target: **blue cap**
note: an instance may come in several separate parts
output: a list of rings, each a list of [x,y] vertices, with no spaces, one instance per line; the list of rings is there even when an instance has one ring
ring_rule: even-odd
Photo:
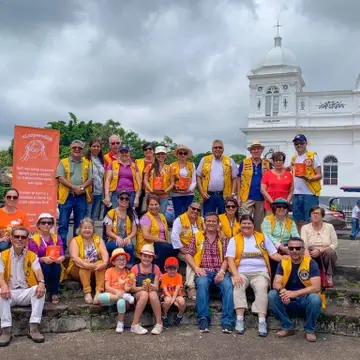
[[[299,134],[295,136],[293,140],[293,142],[298,141],[307,141],[307,140],[306,136],[302,134]]]
[[[119,148],[119,151],[129,151],[130,153],[130,149],[129,146],[124,144],[125,145],[121,145]]]
[[[275,206],[278,205],[285,205],[289,207],[289,203],[286,199],[282,198],[279,198],[277,199],[273,202],[270,204]]]

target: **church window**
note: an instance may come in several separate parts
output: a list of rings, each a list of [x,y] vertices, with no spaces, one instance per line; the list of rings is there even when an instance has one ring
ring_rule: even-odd
[[[265,115],[268,116],[278,116],[279,112],[279,88],[275,86],[273,86],[268,88],[266,92],[265,103]]]
[[[331,155],[324,157],[323,166],[323,173],[324,171],[323,178],[323,184],[326,185],[337,185],[338,183],[338,160],[335,156]]]

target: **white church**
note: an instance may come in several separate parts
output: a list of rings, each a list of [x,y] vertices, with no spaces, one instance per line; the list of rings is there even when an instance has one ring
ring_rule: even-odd
[[[254,140],[260,140],[265,146],[264,155],[269,158],[274,151],[282,151],[287,155],[287,164],[295,153],[292,140],[297,133],[304,134],[308,140],[308,149],[317,152],[323,164],[323,184],[322,197],[358,197],[360,193],[346,193],[341,190],[341,186],[360,186],[360,74],[353,90],[310,92],[304,91],[305,83],[302,75],[302,71],[292,52],[282,46],[282,39],[278,33],[274,40],[274,47],[268,51],[263,61],[248,74],[250,93],[250,102],[247,128],[240,130],[246,135],[248,145]]]

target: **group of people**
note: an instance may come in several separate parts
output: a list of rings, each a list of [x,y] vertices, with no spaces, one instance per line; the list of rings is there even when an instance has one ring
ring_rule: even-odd
[[[83,157],[84,143],[79,140],[72,141],[70,157],[61,160],[57,169],[59,214],[57,235],[54,228],[55,220],[53,215],[44,213],[39,216],[36,233],[29,234],[27,215],[16,206],[20,195],[16,189],[8,189],[4,197],[4,207],[0,211],[0,284],[1,328],[0,346],[7,346],[11,340],[11,305],[32,305],[29,335],[35,342],[45,341],[39,330],[42,310],[46,297],[54,304],[59,304],[59,281],[68,277],[81,282],[86,303],[104,306],[116,305],[118,313],[116,332],[124,332],[124,314],[134,302],[135,309],[131,332],[144,335],[148,331],[140,325],[140,318],[147,303],[151,305],[157,322],[151,334],[160,334],[164,327],[180,325],[185,309],[184,295],[195,302],[200,332],[208,332],[211,324],[209,308],[209,290],[212,285],[219,287],[222,300],[222,332],[245,333],[244,313],[247,308],[246,290],[249,285],[254,290],[255,300],[251,310],[259,316],[259,336],[267,336],[266,315],[269,307],[282,322],[280,337],[291,335],[293,330],[288,314],[293,310],[306,310],[305,334],[308,341],[316,341],[315,331],[316,321],[324,301],[321,288],[333,285],[333,273],[336,260],[337,237],[333,226],[323,222],[324,210],[318,205],[321,186],[321,163],[316,153],[308,151],[306,136],[299,134],[293,140],[297,155],[293,156],[290,167],[285,166],[286,155],[280,151],[273,154],[271,161],[261,158],[264,148],[259,141],[254,141],[248,149],[251,157],[244,159],[238,168],[232,159],[224,155],[224,145],[219,139],[212,142],[212,154],[204,157],[196,168],[190,160],[193,151],[180,144],[173,152],[178,161],[166,165],[167,149],[163,146],[154,147],[149,143],[143,145],[144,158],[132,160],[130,148],[114,135],[109,138],[110,153],[103,155],[101,140],[90,141],[88,153]],[[102,237],[96,234],[94,223],[102,202],[107,209],[104,219],[104,233]],[[164,215],[169,197],[172,199],[176,216],[171,233]],[[179,309],[172,324],[166,315],[173,304]],[[67,241],[70,215],[73,214],[74,230],[72,240]],[[179,261],[185,263],[186,271],[184,285],[179,270]],[[194,201],[194,193],[196,186],[201,194],[200,202]],[[64,261],[68,250],[71,259],[65,268]],[[95,290],[90,286],[95,277]]]

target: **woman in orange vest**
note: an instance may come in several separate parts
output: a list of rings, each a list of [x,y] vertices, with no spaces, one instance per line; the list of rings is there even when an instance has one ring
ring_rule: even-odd
[[[59,303],[59,285],[61,273],[61,265],[65,259],[63,245],[61,237],[51,231],[54,226],[54,217],[50,214],[46,213],[42,213],[38,218],[36,226],[39,230],[29,239],[28,248],[38,256],[44,277],[46,289],[48,290],[51,297],[51,302],[55,305]]]
[[[168,202],[169,193],[172,189],[174,185],[174,182],[171,176],[170,166],[165,163],[167,156],[167,151],[166,147],[162,146],[157,146],[155,149],[155,159],[153,164],[147,166],[145,170],[144,182],[146,193],[156,195],[160,198],[160,213],[165,214]]]
[[[171,169],[171,174],[174,185],[171,196],[174,208],[175,218],[181,215],[187,211],[194,198],[194,190],[196,186],[196,173],[195,164],[189,160],[193,153],[189,148],[183,145],[178,145],[172,154],[178,159],[170,165]]]

